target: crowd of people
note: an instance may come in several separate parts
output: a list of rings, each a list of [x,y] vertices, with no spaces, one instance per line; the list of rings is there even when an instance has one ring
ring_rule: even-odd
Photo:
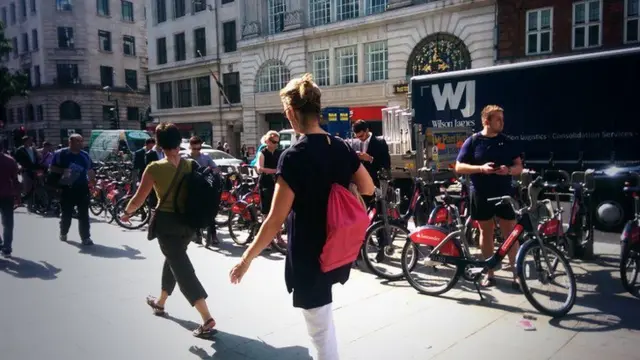
[[[353,183],[368,205],[374,201],[374,189],[379,183],[377,171],[391,167],[388,148],[384,139],[373,136],[364,120],[353,123],[354,141],[348,143],[325,132],[321,126],[321,91],[308,73],[290,81],[280,93],[284,112],[292,127],[302,137],[286,151],[280,150],[278,133],[270,130],[262,139],[263,146],[258,152],[255,160],[265,219],[257,235],[228,275],[233,284],[240,283],[250,268],[253,261],[270,243],[286,220],[288,227],[288,250],[285,272],[286,285],[293,298],[293,306],[302,310],[310,337],[321,360],[334,360],[339,358],[332,312],[332,286],[337,283],[347,283],[352,266],[348,264],[327,272],[321,270],[319,259],[327,238],[328,199],[333,185],[338,184],[348,189]],[[201,152],[202,140],[197,137],[190,138],[190,153],[185,157],[180,155],[181,133],[174,124],[162,123],[156,128],[155,139],[148,139],[145,146],[133,154],[134,176],[140,182],[121,219],[126,222],[145,201],[151,201],[156,211],[153,238],[157,240],[165,261],[163,265],[159,296],[145,299],[155,315],[165,315],[166,303],[177,285],[183,295],[199,313],[203,323],[193,332],[196,337],[206,337],[215,331],[216,323],[207,305],[207,293],[198,278],[187,253],[187,247],[198,231],[182,222],[179,212],[185,205],[185,192],[179,192],[176,185],[196,167],[216,170],[217,166],[209,156]],[[92,245],[88,212],[89,200],[89,184],[95,180],[94,164],[83,148],[83,137],[76,133],[70,137],[68,147],[55,151],[46,143],[40,155],[33,149],[31,139],[27,138],[12,158],[2,150],[0,157],[0,211],[2,215],[2,254],[9,257],[12,253],[14,204],[36,169],[48,168],[51,178],[61,188],[60,240],[65,241],[70,228],[73,209],[77,208],[80,237],[83,245]],[[482,113],[483,130],[466,140],[461,149],[456,166],[457,173],[470,175],[472,184],[471,217],[480,222],[481,246],[484,255],[489,257],[493,250],[494,216],[507,233],[514,223],[514,215],[508,208],[497,208],[487,203],[487,197],[507,195],[511,192],[509,177],[523,171],[520,158],[507,137],[501,134],[504,122],[503,110],[496,106],[487,106]],[[218,242],[215,224],[212,218],[206,241],[207,247]],[[489,271],[482,286],[493,286],[493,273]],[[22,182],[18,180],[19,164],[22,169]]]

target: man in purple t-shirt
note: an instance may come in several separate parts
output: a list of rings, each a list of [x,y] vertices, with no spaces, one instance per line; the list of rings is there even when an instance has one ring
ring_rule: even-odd
[[[2,237],[0,239],[0,247],[3,256],[8,257],[12,254],[12,247],[14,224],[14,203],[16,199],[20,194],[20,184],[18,180],[18,166],[16,161],[7,154],[4,153],[4,144],[0,140],[0,209],[1,221],[3,229]]]
[[[458,155],[455,169],[458,174],[468,175],[471,181],[470,192],[470,214],[472,219],[478,221],[480,228],[480,245],[483,256],[487,259],[494,254],[494,218],[497,218],[502,234],[506,236],[512,231],[516,223],[513,209],[508,205],[497,206],[493,203],[487,201],[488,198],[513,195],[512,176],[521,174],[523,168],[520,153],[510,139],[502,133],[504,126],[504,110],[497,105],[488,105],[482,110],[481,117],[483,127],[482,131],[469,137],[462,146]],[[518,287],[514,264],[518,246],[513,246],[509,254],[509,259],[514,275],[513,287]],[[486,287],[495,285],[493,270],[489,270],[481,285]]]

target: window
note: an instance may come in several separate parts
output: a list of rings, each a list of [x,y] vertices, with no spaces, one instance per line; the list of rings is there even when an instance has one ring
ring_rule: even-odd
[[[72,0],[56,0],[56,7],[58,11],[72,11]]]
[[[15,121],[14,114],[14,109],[8,109],[8,113],[7,117],[10,123],[13,123]]]
[[[101,30],[98,31],[99,42],[99,46],[100,50],[108,52],[112,52],[111,39],[111,33],[107,31]]]
[[[158,109],[169,109],[173,107],[173,103],[172,86],[171,82],[160,83],[156,84],[158,100]]]
[[[174,43],[175,61],[182,61],[186,59],[186,52],[185,35],[184,33],[174,34]]]
[[[140,115],[139,108],[137,107],[127,107],[127,120],[131,121],[135,121],[140,120]]]
[[[156,22],[159,23],[165,22],[167,19],[166,0],[156,0]]]
[[[33,74],[34,76],[34,86],[40,86],[41,84],[41,79],[40,66],[36,65],[37,66],[34,66]]]
[[[35,109],[33,105],[31,104],[27,104],[27,105],[25,108],[26,117],[26,121],[34,122],[36,120],[35,115]]]
[[[223,24],[224,52],[232,52],[236,51],[237,41],[236,36],[237,30],[235,21],[232,21],[224,23]]]
[[[166,64],[167,62],[167,53],[166,42],[166,38],[163,37],[156,40],[157,44],[156,48],[157,52],[157,64],[159,65]]]
[[[33,29],[32,32],[32,46],[34,51],[37,51],[39,48],[38,32],[37,29]]]
[[[36,13],[36,0],[30,0],[30,9],[31,13]]]
[[[387,7],[388,0],[367,0],[366,3],[366,14],[369,15],[381,13],[385,11]]]
[[[223,74],[223,81],[224,91],[228,99],[231,104],[237,104],[241,102],[240,81],[240,77],[239,72],[233,72],[231,73]]]
[[[387,80],[388,66],[388,50],[386,41],[382,41],[378,42],[365,44],[366,68],[366,81],[370,82],[374,81]]]
[[[232,3],[235,1],[233,0],[222,0],[222,2],[220,3],[224,4],[222,5]]]
[[[136,55],[135,46],[135,38],[134,36],[124,35],[123,38],[123,51],[125,55],[135,56]]]
[[[278,91],[284,87],[290,79],[290,73],[286,66],[280,62],[271,60],[264,64],[257,74],[257,92],[269,92]]]
[[[177,97],[178,102],[176,103],[178,108],[192,107],[191,90],[191,80],[189,79],[182,80],[176,81]]]
[[[134,10],[133,3],[129,1],[121,1],[121,7],[122,19],[123,21],[134,22]]]
[[[583,49],[593,47],[597,47],[601,45],[601,39],[602,35],[601,26],[601,16],[602,4],[600,0],[586,0],[588,1],[575,2],[573,5],[573,49]]]
[[[20,0],[20,11],[21,19],[24,21],[26,19],[27,15],[27,7],[26,0]]]
[[[16,109],[17,113],[17,122],[19,123],[23,123],[24,121],[24,112],[23,108],[18,108]]]
[[[37,114],[36,114],[38,122],[39,121],[43,121],[44,119],[44,109],[43,105],[38,105],[37,108]]]
[[[11,3],[10,6],[10,22],[12,25],[16,23],[16,8],[15,3]]]
[[[329,55],[329,50],[324,50],[326,51],[322,51],[311,53],[311,66],[313,77],[317,85],[322,86],[330,86]]]
[[[32,79],[31,68],[28,66],[23,66],[22,71],[22,72],[26,77],[26,84],[28,89],[30,89],[32,85]]]
[[[285,0],[268,0],[268,22],[269,34],[281,33],[284,29],[284,18],[286,10]]]
[[[309,5],[310,22],[311,26],[317,26],[326,24],[330,23],[331,19],[331,0],[310,0]]]
[[[353,19],[358,17],[359,11],[359,0],[336,0],[337,16],[337,21],[344,20]]]
[[[79,84],[80,82],[78,70],[78,64],[56,64],[56,80],[55,82],[59,85],[68,85]]]
[[[58,46],[59,48],[68,49],[72,49],[74,46],[74,37],[73,28],[69,27],[59,27],[57,28],[58,36]]]
[[[110,16],[109,0],[97,0],[97,14],[101,16]]]
[[[174,19],[179,18],[185,16],[186,12],[186,0],[173,0],[174,4]]]
[[[338,76],[337,81],[339,85],[346,84],[358,83],[357,50],[356,46],[347,47],[339,48],[335,50],[336,54],[337,76]]]
[[[192,4],[193,4],[193,11],[196,12],[200,12],[206,10],[207,6],[207,1],[205,0],[194,0]],[[223,3],[224,5],[224,0]]]
[[[544,9],[531,10],[527,12],[526,25],[527,32],[526,39],[526,55],[532,55],[550,53],[552,50],[552,36],[553,12],[551,8]]]
[[[113,68],[109,66],[100,66],[100,72],[101,86],[108,86],[112,87],[114,86],[113,81]]]
[[[19,48],[18,39],[17,37],[13,37],[12,40],[12,47],[13,55],[14,57],[18,57],[19,53]]]
[[[23,45],[22,49],[22,53],[28,53],[30,49],[29,44],[29,38],[28,33],[23,33],[22,36],[22,41]]]
[[[207,56],[206,45],[206,29],[204,28],[194,29],[194,56],[195,57]]]
[[[2,11],[0,20],[1,20],[4,25],[8,24],[7,21],[7,8],[5,7],[3,7],[1,11]]]
[[[138,84],[137,71],[135,70],[125,69],[125,83],[130,89],[131,90],[137,90],[138,88]]]
[[[640,41],[640,0],[625,0],[625,14],[624,37],[624,43],[631,43]]]
[[[195,79],[196,83],[196,92],[197,90],[196,98],[196,102],[197,100],[196,106],[207,106],[211,105],[211,87],[210,76],[202,76],[204,77],[199,77]]]
[[[81,119],[81,110],[80,105],[73,101],[66,101],[61,103],[59,107],[59,112],[60,120],[77,120]]]

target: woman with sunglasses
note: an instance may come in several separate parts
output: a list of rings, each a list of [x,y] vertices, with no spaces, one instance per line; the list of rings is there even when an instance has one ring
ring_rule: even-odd
[[[262,141],[266,146],[258,153],[257,160],[257,164],[256,168],[259,174],[259,185],[261,201],[261,211],[264,216],[268,215],[270,209],[275,187],[275,175],[279,159],[282,151],[279,147],[279,133],[273,130],[268,132],[263,136]]]

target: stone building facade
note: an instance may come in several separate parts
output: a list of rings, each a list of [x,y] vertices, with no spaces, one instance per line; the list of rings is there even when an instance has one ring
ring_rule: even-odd
[[[256,146],[261,135],[271,128],[276,130],[289,126],[283,116],[278,92],[290,78],[310,71],[323,90],[323,107],[350,107],[352,119],[368,120],[372,124],[380,123],[382,108],[396,105],[407,106],[406,84],[410,76],[433,72],[490,66],[494,64],[495,26],[496,13],[495,2],[491,0],[391,1],[345,0],[313,0],[245,0],[243,6],[242,40],[237,44],[241,54],[243,142]],[[431,68],[439,63],[440,69]]]
[[[30,74],[31,88],[27,97],[16,97],[6,105],[4,134],[22,125],[39,142],[65,143],[69,133],[78,132],[87,137],[92,129],[108,129],[115,114],[115,99],[118,100],[120,128],[139,129],[139,121],[149,106],[148,88],[146,84],[147,54],[145,21],[146,11],[144,4],[138,1],[102,0],[94,1],[44,0],[0,0],[0,20],[6,23],[5,35],[14,45],[13,53],[1,60],[11,69],[22,69]]]

